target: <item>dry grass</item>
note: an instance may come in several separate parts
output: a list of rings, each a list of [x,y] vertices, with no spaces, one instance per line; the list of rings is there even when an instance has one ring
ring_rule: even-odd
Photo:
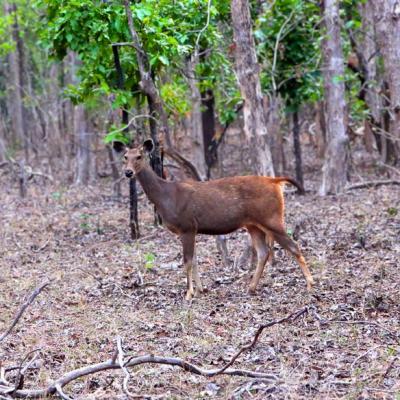
[[[189,305],[184,301],[185,275],[182,267],[180,242],[171,234],[152,225],[152,209],[141,196],[141,233],[150,238],[134,244],[128,237],[128,201],[114,202],[109,195],[109,185],[83,189],[30,186],[28,199],[20,201],[17,191],[3,178],[0,200],[0,334],[7,328],[25,297],[41,282],[48,278],[55,280],[32,304],[14,331],[0,346],[0,359],[3,366],[17,365],[30,350],[40,349],[38,367],[27,376],[27,387],[40,387],[71,369],[108,359],[115,351],[117,334],[123,337],[125,351],[133,355],[150,354],[181,357],[207,367],[222,366],[239,348],[250,340],[259,324],[281,317],[307,304],[314,304],[322,317],[346,321],[360,320],[376,322],[381,325],[340,323],[321,325],[310,315],[291,324],[277,325],[264,332],[254,350],[240,357],[234,367],[275,373],[280,381],[275,384],[243,378],[221,376],[210,379],[189,374],[172,367],[148,365],[134,368],[129,387],[133,393],[174,399],[267,399],[334,399],[400,399],[400,345],[386,330],[394,332],[399,341],[400,289],[399,271],[400,249],[400,189],[388,186],[355,191],[338,197],[322,198],[309,194],[304,197],[287,196],[287,225],[304,251],[317,282],[313,295],[307,293],[304,280],[295,262],[278,249],[276,265],[269,267],[256,296],[247,295],[248,276],[239,271],[222,268],[213,237],[198,237],[198,258],[203,281],[209,291]],[[79,380],[64,390],[76,399],[123,399],[122,371],[110,371]],[[239,256],[246,237],[242,231],[228,236],[231,260]],[[144,268],[144,285],[137,286],[139,268]]]

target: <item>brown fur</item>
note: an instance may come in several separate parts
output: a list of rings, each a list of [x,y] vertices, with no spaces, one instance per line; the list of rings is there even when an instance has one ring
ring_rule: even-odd
[[[298,247],[288,236],[284,227],[284,200],[281,185],[285,182],[296,182],[289,178],[283,177],[274,178],[257,176],[240,176],[225,178],[204,182],[188,181],[182,182],[169,182],[158,177],[147,164],[144,157],[144,150],[142,146],[128,150],[125,156],[126,162],[126,168],[125,172],[127,176],[135,175],[150,201],[154,203],[158,212],[162,217],[164,225],[170,230],[180,236],[183,246],[184,263],[187,271],[188,287],[186,298],[190,299],[194,293],[192,279],[193,273],[196,285],[196,292],[202,292],[202,287],[196,265],[193,261],[195,242],[195,235],[199,233],[211,235],[227,234],[241,228],[246,228],[251,236],[253,245],[257,252],[258,263],[250,287],[250,291],[254,292],[261,276],[265,265],[272,254],[272,246],[274,240],[296,257],[306,279],[308,290],[312,286],[313,280],[303,257]],[[300,189],[297,183],[293,183]]]

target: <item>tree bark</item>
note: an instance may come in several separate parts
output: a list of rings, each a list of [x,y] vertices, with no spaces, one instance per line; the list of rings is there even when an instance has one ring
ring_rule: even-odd
[[[385,81],[387,82],[390,102],[389,106],[390,118],[390,135],[395,144],[395,148],[394,159],[388,161],[395,163],[400,160],[400,81],[399,77],[400,65],[400,4],[399,0],[370,0],[374,8],[375,24],[378,42],[384,62],[384,71]]]
[[[244,115],[244,132],[254,155],[253,163],[254,167],[254,172],[261,175],[268,175],[273,176],[274,172],[272,158],[268,140],[267,123],[264,110],[259,73],[259,68],[255,48],[255,44],[252,32],[252,24],[248,0],[232,0],[231,5],[231,13],[234,41],[236,46],[235,51],[235,61],[237,74],[241,93],[244,103],[243,111]]]
[[[347,181],[348,163],[348,139],[345,121],[346,113],[344,77],[344,62],[341,44],[339,10],[339,4],[338,0],[324,0],[324,19],[326,30],[326,37],[324,41],[322,50],[324,62],[324,66],[323,70],[324,76],[325,104],[325,113],[327,140],[323,169],[322,183],[320,190],[320,195],[335,194],[343,192]]]

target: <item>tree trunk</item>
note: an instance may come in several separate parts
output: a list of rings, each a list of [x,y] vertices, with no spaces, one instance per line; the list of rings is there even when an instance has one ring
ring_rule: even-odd
[[[201,107],[202,103],[200,91],[197,84],[197,80],[195,76],[195,69],[198,62],[198,57],[192,55],[190,59],[187,61],[188,81],[190,89],[192,109],[190,116],[190,129],[192,145],[192,161],[199,173],[202,180],[206,179],[206,170],[203,133],[203,124]]]
[[[388,161],[395,164],[400,158],[400,81],[399,77],[400,65],[400,4],[398,0],[370,0],[374,8],[375,24],[378,42],[384,62],[384,73],[385,79],[388,85],[388,89],[390,102],[389,106],[390,118],[390,135],[395,144],[395,154],[393,154],[393,159]]]
[[[202,120],[203,134],[204,152],[204,156],[207,168],[207,179],[210,179],[211,175],[211,169],[215,164],[217,160],[217,148],[212,145],[215,134],[215,101],[213,92],[210,88],[201,94],[202,99],[201,108]]]
[[[300,127],[298,117],[298,111],[295,111],[292,116],[293,120],[293,145],[295,160],[296,180],[300,183],[303,188],[304,186],[303,174],[302,159],[301,147],[300,138]]]
[[[335,194],[342,192],[347,181],[348,163],[348,139],[346,130],[345,119],[346,108],[345,99],[344,72],[344,62],[341,44],[339,10],[338,0],[324,0],[324,18],[327,34],[322,47],[324,62],[324,66],[323,70],[324,76],[325,104],[325,113],[327,140],[323,169],[322,183],[320,190],[320,195]]]
[[[130,218],[130,223],[131,239],[138,239],[140,235],[138,219],[138,201],[136,180],[137,179],[133,178],[129,180]],[[124,89],[125,84],[124,73],[120,61],[118,47],[113,47],[114,64],[117,74],[117,86],[120,90]],[[124,106],[121,111],[122,111],[122,124],[126,126],[124,132],[129,134],[129,119],[128,112]],[[120,191],[120,188],[117,189]]]
[[[6,151],[5,142],[1,134],[3,133],[0,126],[0,165],[6,162]]]
[[[91,146],[90,133],[88,133],[85,111],[84,106],[79,105],[75,107],[74,118],[74,130],[77,144],[76,165],[75,184],[81,185],[85,185],[89,183],[91,176]]]
[[[22,96],[21,89],[20,62],[18,52],[18,47],[16,46],[15,50],[8,55],[9,73],[9,95],[8,97],[10,101],[9,108],[10,106],[9,115],[13,117],[11,119],[14,138],[13,139],[21,145],[27,153],[25,131],[24,133]],[[12,28],[12,36],[14,41],[17,42],[19,35],[19,28],[15,16],[15,22]],[[16,12],[16,5],[7,3],[6,2],[5,7],[6,14],[11,14]]]
[[[231,5],[231,13],[234,41],[236,45],[235,52],[235,62],[241,94],[244,102],[244,132],[254,155],[254,172],[263,175],[274,175],[273,163],[268,140],[267,123],[264,110],[259,73],[259,68],[255,48],[255,43],[252,34],[252,24],[248,0],[232,0]]]
[[[270,97],[265,96],[264,99],[265,112],[267,116],[267,130],[269,134],[270,140],[270,145],[273,164],[275,174],[280,175],[284,174],[286,168],[286,164],[284,150],[284,141],[283,132],[281,128],[281,118],[280,114],[282,105],[282,102],[279,96],[272,93]]]

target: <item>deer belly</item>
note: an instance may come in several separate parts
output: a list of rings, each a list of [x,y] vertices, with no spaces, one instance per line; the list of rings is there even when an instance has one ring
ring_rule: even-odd
[[[220,221],[216,220],[212,223],[205,223],[199,222],[197,228],[197,233],[211,235],[221,235],[230,233],[240,228],[242,226],[236,221]]]

